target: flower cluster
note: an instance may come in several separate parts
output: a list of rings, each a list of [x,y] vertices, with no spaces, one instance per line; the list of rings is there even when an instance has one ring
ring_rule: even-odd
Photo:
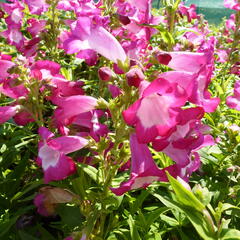
[[[219,63],[231,62],[231,72],[237,75],[239,71],[239,62],[234,60],[234,51],[220,46],[227,39],[219,39],[215,36],[210,36],[209,27],[196,12],[196,5],[186,7],[182,2],[172,13],[166,12],[166,16],[154,16],[151,10],[152,0],[130,0],[102,1],[82,0],[60,0],[48,1],[26,0],[20,1],[14,0],[9,3],[0,3],[2,9],[0,22],[6,27],[0,34],[15,54],[6,55],[4,51],[0,52],[0,92],[6,100],[0,108],[0,124],[11,120],[15,124],[27,127],[32,124],[34,131],[38,133],[38,153],[35,157],[37,165],[41,167],[45,184],[66,179],[71,175],[77,174],[77,163],[81,162],[103,171],[101,186],[117,195],[121,195],[131,190],[148,186],[155,181],[168,181],[167,171],[174,177],[188,181],[191,175],[200,168],[201,162],[198,150],[206,146],[214,145],[215,141],[211,134],[211,128],[203,123],[204,114],[215,112],[220,102],[220,98],[214,96],[209,89],[215,68],[214,60],[218,59]],[[45,190],[34,199],[40,213],[47,216],[54,213],[56,203],[71,203],[73,196],[67,195],[65,200],[52,198],[50,189]],[[224,35],[236,49],[237,38],[228,39],[229,35],[237,32],[239,15],[232,15],[226,22]],[[229,107],[240,111],[239,98],[240,81],[235,81],[234,95],[227,98],[226,102]],[[173,38],[174,25],[181,18],[190,25],[178,40]],[[114,188],[111,181],[118,171],[130,169],[130,178]],[[224,0],[225,6],[238,11],[240,6],[236,1]],[[159,166],[155,159],[156,152],[171,160]]]

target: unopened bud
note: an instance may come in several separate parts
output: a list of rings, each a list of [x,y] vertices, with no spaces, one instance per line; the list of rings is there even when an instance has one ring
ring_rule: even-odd
[[[112,79],[114,76],[115,75],[113,71],[108,67],[101,67],[100,69],[99,67],[98,74],[99,78],[103,81],[108,81],[112,80]]]
[[[156,55],[155,56],[159,63],[161,64],[168,65],[168,64],[171,60],[172,58],[170,54],[162,52],[158,52],[154,54]]]
[[[124,25],[126,25],[130,23],[131,21],[127,16],[119,15],[118,14],[118,18],[120,22]]]
[[[131,86],[139,87],[140,82],[144,80],[145,77],[142,71],[140,70],[142,69],[136,68],[132,68],[131,70],[126,73],[126,77],[128,85]]]

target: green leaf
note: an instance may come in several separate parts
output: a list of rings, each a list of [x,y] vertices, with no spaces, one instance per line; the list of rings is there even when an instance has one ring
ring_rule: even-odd
[[[177,222],[174,218],[166,216],[167,215],[161,214],[160,216],[161,220],[162,220],[168,224],[169,225],[173,227],[175,227],[179,226],[178,220]]]
[[[150,193],[145,190],[142,190],[141,193],[136,199],[133,203],[131,206],[130,204],[131,214],[135,214],[133,213],[137,212],[138,209],[141,208],[142,204],[146,198],[149,194]]]
[[[223,203],[225,204],[222,204],[219,206],[221,210],[221,212],[225,211],[231,208],[233,208],[239,210],[240,210],[240,208],[236,206],[232,205],[228,203]]]
[[[0,237],[3,237],[10,229],[15,223],[17,221],[18,217],[19,216],[16,216],[2,223],[0,223]]]
[[[149,228],[156,219],[159,218],[160,214],[161,214],[169,210],[169,208],[167,207],[163,207],[159,208],[147,214],[145,214],[146,218],[147,228]]]
[[[205,209],[205,207],[196,197],[192,192],[187,189],[179,182],[174,178],[167,172],[167,175],[173,189],[176,194],[177,198],[179,201],[181,203],[186,206],[191,207],[201,212]]]
[[[28,185],[30,186],[26,187],[26,189],[21,192],[17,192],[12,198],[11,201],[19,199],[21,197],[27,193],[35,188],[36,188],[43,184],[42,180],[36,180],[38,181],[30,182]]]
[[[89,165],[81,163],[77,163],[77,166],[85,172],[90,178],[96,182],[98,181],[99,177],[98,170],[95,168]]]
[[[52,240],[56,240],[48,231],[39,224],[37,225],[39,232],[40,230],[41,236],[42,239]]]
[[[38,240],[38,238],[36,238],[29,234],[21,230],[18,232],[21,239],[22,240]]]
[[[79,207],[73,206],[60,205],[57,209],[57,213],[60,215],[61,219],[62,225],[66,225],[70,228],[72,229],[77,227],[81,225],[81,223],[83,220],[83,216],[81,215]]]
[[[216,240],[216,237],[214,233],[209,229],[209,225],[208,224],[205,220],[202,214],[196,211],[192,211],[191,209],[183,208],[183,210],[187,216],[190,221],[191,222],[198,233],[203,239],[210,240]]]
[[[137,240],[141,240],[141,239],[138,232],[137,227],[134,220],[133,219],[131,215],[129,215],[128,221],[130,229],[130,233],[131,239]]]
[[[174,209],[177,211],[183,212],[185,214],[196,230],[203,239],[210,240],[214,240],[216,239],[210,229],[209,231],[209,226],[207,222],[205,220],[203,216],[203,214],[198,211],[193,209],[192,207],[190,208],[187,206],[183,206],[179,203],[169,199],[165,198],[164,199],[161,195],[154,193],[153,196],[154,196],[160,200],[163,204],[172,209]]]
[[[220,240],[240,240],[240,231],[239,231],[235,229],[223,229],[220,234]]]

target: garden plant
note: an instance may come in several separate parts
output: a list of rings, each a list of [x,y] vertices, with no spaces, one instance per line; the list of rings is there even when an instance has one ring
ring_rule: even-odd
[[[208,24],[202,15],[196,13],[196,5],[187,6],[179,0],[163,0],[161,9],[152,9],[152,0],[0,0],[0,206],[0,239],[13,240],[162,240],[235,240],[240,239],[240,61],[240,0],[224,0],[224,6],[234,13],[217,26]]]

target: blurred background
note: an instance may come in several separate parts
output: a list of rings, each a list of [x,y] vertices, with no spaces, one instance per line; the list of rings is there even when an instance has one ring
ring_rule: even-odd
[[[194,4],[197,6],[197,13],[199,14],[203,14],[208,21],[212,24],[216,24],[216,25],[220,23],[223,17],[227,17],[228,18],[234,11],[231,10],[224,7],[223,4],[223,0],[187,0],[183,1],[187,6],[191,6],[189,5]],[[162,5],[162,0],[153,0],[153,7],[156,8],[160,8]]]

